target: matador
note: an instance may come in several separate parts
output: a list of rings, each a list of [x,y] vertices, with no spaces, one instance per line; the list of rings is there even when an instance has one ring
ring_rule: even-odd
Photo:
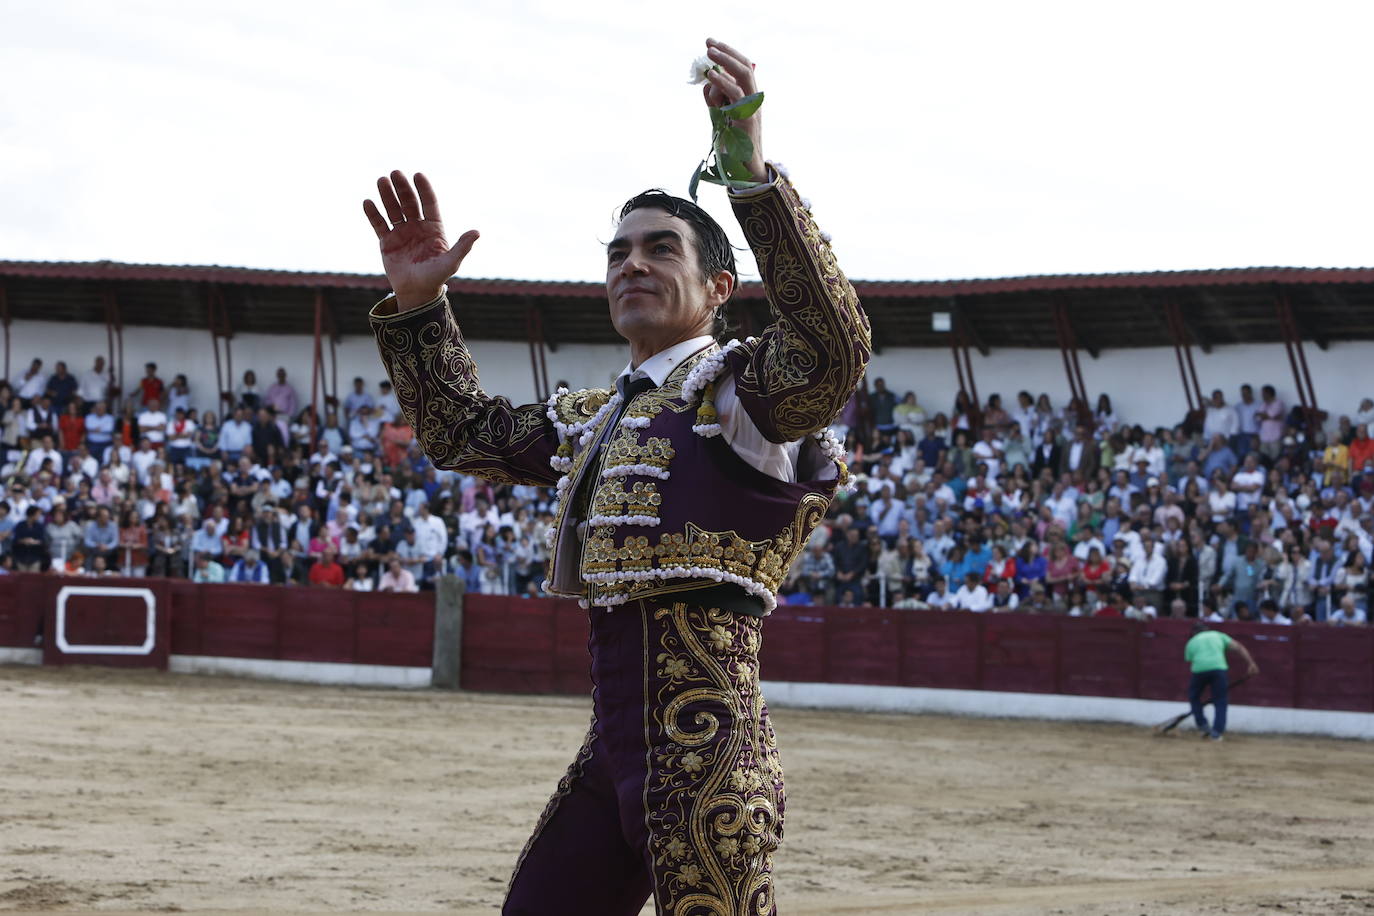
[[[751,182],[729,190],[732,207],[756,259],[771,310],[771,323],[758,337],[721,343],[724,308],[738,286],[732,248],[723,229],[695,204],[657,191],[627,201],[607,250],[606,289],[612,325],[630,344],[630,360],[611,388],[561,389],[546,402],[520,406],[485,393],[446,295],[446,282],[474,246],[475,230],[447,245],[433,188],[422,174],[379,179],[381,207],[365,202],[394,292],[373,309],[370,321],[402,409],[433,464],[495,481],[557,487],[546,591],[579,598],[589,614],[593,712],[590,730],[517,860],[502,912],[515,916],[635,916],[652,895],[657,913],[675,916],[761,916],[776,912],[771,860],[783,836],[784,786],[776,739],[759,686],[761,622],[776,605],[776,591],[848,473],[829,427],[860,381],[871,353],[870,329],[854,290],[782,166],[764,161],[758,113],[735,123],[752,141]],[[705,101],[718,109],[756,91],[754,65],[730,46],[708,39]]]

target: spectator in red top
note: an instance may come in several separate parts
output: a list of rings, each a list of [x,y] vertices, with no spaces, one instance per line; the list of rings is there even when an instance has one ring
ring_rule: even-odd
[[[1361,424],[1356,429],[1355,437],[1348,446],[1351,469],[1354,474],[1360,474],[1366,462],[1374,459],[1374,439],[1369,436],[1368,424]]]
[[[164,391],[164,385],[162,381],[157,375],[157,364],[149,361],[145,366],[145,377],[140,380],[141,398],[141,405],[145,407],[156,408],[161,402]]]
[[[59,417],[60,449],[65,452],[73,452],[83,443],[85,434],[85,418],[81,415],[79,402],[71,399],[67,404],[66,411]]]
[[[331,548],[324,548],[320,558],[310,569],[308,576],[309,583],[313,586],[340,588],[345,584],[345,574],[342,566],[335,562],[335,551]]]

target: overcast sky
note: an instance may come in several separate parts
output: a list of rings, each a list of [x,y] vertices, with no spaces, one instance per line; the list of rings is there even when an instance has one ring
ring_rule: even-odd
[[[600,280],[614,206],[643,187],[682,193],[710,138],[703,103],[686,72],[707,34],[730,42],[756,60],[765,101],[765,154],[788,165],[851,278],[891,280],[1270,265],[1361,266],[1373,265],[1374,4],[1360,2],[884,3],[408,2],[1,1],[0,20],[0,259],[111,260],[377,272],[376,241],[359,207],[377,176],[393,168],[427,171],[437,188],[451,234],[474,227],[484,234],[462,271],[471,277]],[[702,186],[709,210],[728,220],[722,189]]]

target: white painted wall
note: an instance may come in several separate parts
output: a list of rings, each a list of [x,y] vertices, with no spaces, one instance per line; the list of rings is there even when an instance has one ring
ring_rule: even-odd
[[[1173,348],[1105,349],[1097,360],[1080,351],[1079,358],[1085,385],[1092,400],[1105,391],[1111,397],[1118,418],[1147,426],[1173,425],[1183,418],[1187,403]],[[1273,384],[1286,405],[1298,402],[1287,353],[1281,344],[1244,344],[1214,348],[1210,355],[1194,349],[1194,363],[1205,394],[1221,387],[1229,404],[1239,400],[1239,386],[1246,381],[1254,385],[1257,398],[1261,384]],[[1047,392],[1057,408],[1069,402],[1069,388],[1059,350],[993,349],[986,358],[973,350],[972,361],[977,390],[982,399],[1000,392],[1005,407],[1013,407],[1017,391],[1027,389],[1034,395]],[[1361,398],[1374,396],[1374,342],[1333,343],[1325,353],[1309,342],[1304,348],[1319,404],[1335,416],[1354,413]],[[887,350],[873,359],[869,377],[882,376],[899,397],[913,389],[928,412],[951,411],[958,387],[953,356],[949,350]]]
[[[1099,359],[1079,354],[1084,380],[1092,397],[1108,391],[1122,420],[1150,425],[1174,424],[1182,417],[1186,402],[1172,348],[1103,350]],[[193,401],[203,409],[213,401],[214,363],[209,331],[129,326],[124,333],[125,386],[134,385],[146,361],[155,361],[164,380],[185,371],[192,387]],[[1210,355],[1194,350],[1199,379],[1206,392],[1221,386],[1230,402],[1237,400],[1240,383],[1274,384],[1287,404],[1296,400],[1291,370],[1282,344],[1247,344],[1215,348]],[[973,352],[974,375],[982,398],[998,391],[1009,406],[1020,389],[1048,393],[1057,406],[1068,401],[1068,386],[1058,350],[994,349],[987,358]],[[73,373],[87,372],[95,355],[107,352],[104,326],[18,320],[11,327],[11,377],[23,371],[33,356],[41,357],[49,370],[56,359],[66,359]],[[1333,343],[1325,353],[1309,343],[1305,348],[1319,402],[1334,415],[1353,413],[1361,397],[1374,397],[1374,342]],[[952,355],[945,349],[887,349],[873,360],[872,375],[882,375],[899,395],[913,389],[929,411],[950,409],[957,387]],[[233,338],[235,385],[245,369],[254,368],[263,387],[271,383],[276,368],[284,365],[303,400],[308,400],[312,341],[307,337],[244,334]],[[523,403],[534,397],[528,346],[522,343],[476,341],[471,344],[485,389]],[[625,347],[613,345],[564,345],[547,356],[550,381],[567,380],[574,388],[607,383],[629,358]],[[372,391],[384,374],[372,339],[349,336],[338,347],[340,390],[346,392],[354,375],[363,375]]]

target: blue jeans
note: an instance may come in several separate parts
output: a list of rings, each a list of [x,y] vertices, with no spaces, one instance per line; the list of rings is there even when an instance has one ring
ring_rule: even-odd
[[[1208,723],[1203,710],[1202,692],[1205,686],[1210,688],[1210,699],[1214,706],[1214,723],[1210,730],[1212,734],[1221,735],[1226,729],[1227,709],[1228,675],[1226,669],[1215,669],[1208,671],[1192,673],[1188,693],[1189,700],[1194,720],[1199,730],[1205,733],[1209,731]]]

